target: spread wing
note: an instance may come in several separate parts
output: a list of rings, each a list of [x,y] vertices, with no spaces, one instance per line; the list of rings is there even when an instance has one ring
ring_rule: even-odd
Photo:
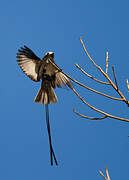
[[[25,47],[18,50],[19,52],[17,54],[17,58],[16,56],[18,64],[24,73],[28,76],[34,81],[39,81],[40,79],[38,77],[38,71],[40,66],[42,62],[40,58],[35,55],[27,46],[23,46]]]
[[[57,87],[61,88],[59,87],[66,86],[67,85],[70,89],[72,87],[70,79],[65,76],[62,72],[57,72],[56,74],[56,78],[55,82],[56,80],[55,85],[56,83]]]

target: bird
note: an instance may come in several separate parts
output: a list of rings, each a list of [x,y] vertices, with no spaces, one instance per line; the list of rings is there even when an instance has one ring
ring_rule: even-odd
[[[54,52],[49,52],[45,53],[44,57],[41,60],[31,49],[24,45],[24,47],[21,47],[18,51],[16,58],[17,58],[17,62],[23,72],[32,80],[36,82],[37,82],[41,81],[41,85],[39,90],[34,100],[34,102],[41,104],[44,104],[46,108],[46,120],[48,132],[49,140],[50,151],[51,161],[51,165],[53,165],[53,162],[52,157],[53,155],[56,165],[58,165],[53,149],[51,141],[50,125],[49,121],[49,117],[48,104],[55,103],[59,102],[58,101],[58,99],[54,91],[54,90],[56,87],[61,88],[62,86],[66,86],[70,88],[72,87],[70,79],[65,75],[60,71],[62,70],[57,69],[56,66],[58,67],[55,63],[54,60]],[[52,65],[54,64],[57,66]]]
[[[33,53],[33,51],[26,46],[24,46],[24,48],[19,49],[17,55],[17,60],[18,64],[24,73],[30,78],[34,81],[37,82],[41,80],[41,86],[34,100],[34,102],[37,102],[41,104],[46,104],[55,103],[59,100],[58,99],[53,89],[54,88],[58,87],[59,88],[63,86],[67,86],[70,88],[71,88],[71,84],[69,79],[53,65],[49,60],[51,60],[54,64],[54,53],[52,52],[47,52],[43,58],[41,59]]]

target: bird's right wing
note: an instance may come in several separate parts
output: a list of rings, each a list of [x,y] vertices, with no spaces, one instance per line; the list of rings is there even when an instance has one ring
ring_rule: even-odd
[[[40,58],[34,54],[32,50],[30,50],[27,46],[23,46],[25,47],[18,50],[19,52],[17,54],[17,58],[16,56],[18,64],[24,73],[28,76],[34,81],[39,81],[40,79],[38,77],[38,71],[40,66],[42,62]]]

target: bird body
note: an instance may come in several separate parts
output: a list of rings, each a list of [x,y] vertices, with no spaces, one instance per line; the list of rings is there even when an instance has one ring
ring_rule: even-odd
[[[53,52],[49,52],[45,54],[45,56],[41,59],[37,56],[26,46],[23,47],[25,48],[18,49],[19,53],[17,53],[17,61],[20,67],[26,75],[30,77],[32,80],[37,82],[41,80],[42,81],[41,86],[34,100],[34,101],[39,103],[41,104],[45,104],[56,103],[58,100],[54,91],[53,88],[60,87],[64,85],[66,85],[69,87],[71,87],[70,81],[63,73],[56,69],[56,67],[50,62],[51,60],[54,64],[54,54]]]

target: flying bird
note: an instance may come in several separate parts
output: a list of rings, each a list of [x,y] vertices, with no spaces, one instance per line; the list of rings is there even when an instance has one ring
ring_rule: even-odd
[[[53,165],[53,158],[51,157],[55,157],[54,158],[56,165],[58,165],[53,149],[51,139],[50,127],[49,118],[48,104],[52,103],[56,103],[58,100],[58,99],[54,91],[54,88],[58,87],[59,88],[63,86],[66,86],[70,88],[72,87],[71,84],[70,80],[60,71],[52,64],[54,63],[55,65],[54,58],[54,53],[52,52],[47,52],[43,58],[41,59],[37,56],[35,55],[33,51],[26,46],[23,47],[25,48],[20,48],[18,51],[17,56],[17,60],[18,64],[24,73],[32,80],[36,82],[42,81],[41,82],[41,86],[34,100],[34,102],[37,102],[41,104],[44,104],[46,108],[46,120],[48,132],[49,139],[50,153],[51,161],[51,165]]]

